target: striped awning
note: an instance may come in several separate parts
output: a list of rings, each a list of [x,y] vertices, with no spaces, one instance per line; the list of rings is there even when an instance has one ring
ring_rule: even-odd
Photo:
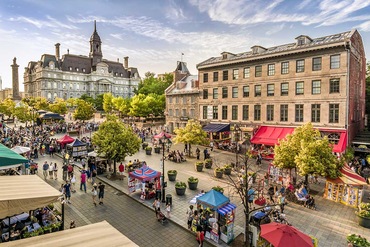
[[[218,209],[217,208],[217,212],[221,214],[221,215],[225,215],[230,212],[234,210],[234,208],[235,210],[237,206],[231,203],[229,203],[224,206]]]

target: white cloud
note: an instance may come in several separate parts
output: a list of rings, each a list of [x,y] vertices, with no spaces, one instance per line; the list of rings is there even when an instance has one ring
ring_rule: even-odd
[[[165,17],[170,20],[174,21],[175,24],[180,23],[186,22],[188,18],[185,15],[181,7],[179,5],[178,6],[174,0],[172,0],[168,3],[170,4],[166,7],[165,8]]]
[[[72,25],[68,25],[61,22],[49,16],[46,16],[46,20],[37,19],[23,16],[19,16],[17,17],[13,17],[9,18],[9,21],[27,23],[33,25],[40,29],[47,27],[52,28],[60,28],[73,29],[77,29],[77,27]]]
[[[119,34],[113,33],[109,35],[113,37],[116,39],[123,40],[122,34]]]
[[[358,29],[362,31],[365,31],[370,32],[370,21],[365,21],[367,22],[364,22],[359,25],[358,24]]]
[[[266,32],[266,35],[271,35],[279,32],[284,29],[285,25],[284,23],[279,25],[274,26],[270,27],[272,28]]]

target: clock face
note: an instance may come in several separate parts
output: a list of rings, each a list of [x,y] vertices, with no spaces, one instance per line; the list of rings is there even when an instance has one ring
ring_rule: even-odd
[[[102,73],[104,73],[104,69],[102,67],[101,72]]]

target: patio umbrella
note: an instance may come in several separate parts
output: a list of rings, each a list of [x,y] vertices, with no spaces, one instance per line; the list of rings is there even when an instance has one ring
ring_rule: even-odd
[[[301,232],[295,228],[291,226],[285,224],[281,224],[273,222],[274,223],[265,224],[261,225],[261,232],[260,236],[265,239],[275,247],[283,247],[287,246],[296,247],[313,247],[313,245],[311,237]]]
[[[154,135],[154,138],[161,139],[163,137],[167,138],[167,139],[171,138],[171,135],[165,132],[161,132],[160,134]]]
[[[21,154],[26,153],[30,151],[30,148],[28,147],[18,146],[16,146],[10,149],[18,154]]]
[[[0,144],[0,167],[13,165],[25,163],[29,160],[20,155],[12,150],[8,148],[2,144]]]

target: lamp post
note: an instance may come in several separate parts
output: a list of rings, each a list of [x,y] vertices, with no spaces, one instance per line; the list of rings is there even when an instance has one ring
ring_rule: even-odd
[[[169,149],[169,138],[168,140],[167,135],[164,131],[163,133],[163,136],[159,139],[160,143],[161,145],[162,143],[162,193],[162,203],[165,203],[165,188],[167,184],[166,185],[165,178],[165,170],[164,166],[165,154],[166,145],[167,145],[167,149]]]
[[[234,124],[234,138],[236,147],[235,150],[235,154],[236,154],[235,158],[236,162],[235,164],[236,168],[239,168],[238,163],[239,163],[238,160],[238,156],[239,152],[238,148],[239,136],[240,127],[236,124]]]

